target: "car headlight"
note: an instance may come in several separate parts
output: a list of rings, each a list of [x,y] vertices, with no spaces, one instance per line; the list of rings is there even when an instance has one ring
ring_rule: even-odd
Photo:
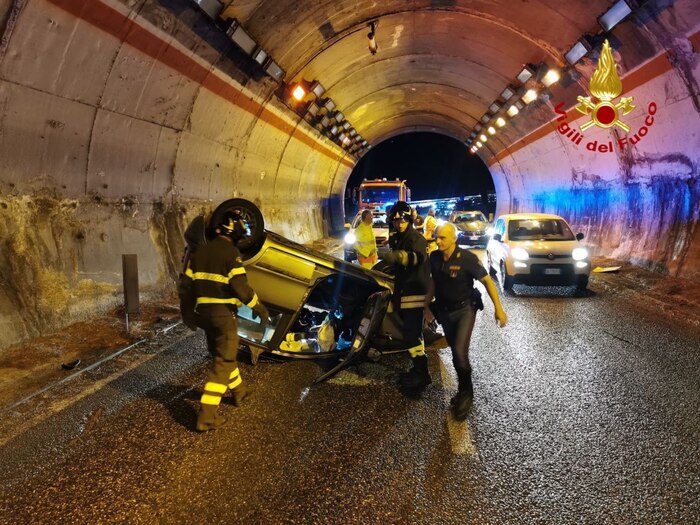
[[[494,234],[494,228],[492,227],[490,227],[486,229],[486,235],[491,236]]]
[[[354,233],[353,232],[349,232],[345,235],[344,239],[345,243],[351,245],[355,243],[356,241],[356,237]]]
[[[587,248],[578,247],[573,249],[572,254],[572,258],[577,261],[583,260],[587,258],[589,254]]]
[[[511,254],[514,259],[519,260],[525,260],[529,259],[529,254],[524,248],[518,247],[512,249]]]

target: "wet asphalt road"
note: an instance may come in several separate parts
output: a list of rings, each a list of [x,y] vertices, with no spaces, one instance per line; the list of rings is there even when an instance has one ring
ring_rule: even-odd
[[[2,416],[0,459],[0,523],[287,523],[700,524],[700,338],[638,309],[626,299],[593,293],[581,298],[568,289],[516,288],[516,295],[503,298],[511,324],[499,331],[490,304],[479,314],[471,351],[476,401],[467,423],[455,423],[446,413],[455,385],[448,349],[429,354],[433,383],[420,401],[403,398],[395,386],[397,374],[409,366],[406,357],[393,356],[355,366],[329,383],[307,389],[322,369],[319,363],[294,361],[241,365],[243,377],[256,387],[254,398],[241,409],[225,402],[222,409],[232,420],[221,430],[203,435],[193,433],[196,406],[207,363],[203,337],[179,328],[160,341],[128,354]]]

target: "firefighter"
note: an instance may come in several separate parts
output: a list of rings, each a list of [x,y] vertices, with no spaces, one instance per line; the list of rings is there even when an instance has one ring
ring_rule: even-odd
[[[437,247],[435,240],[435,233],[437,226],[437,220],[435,216],[436,212],[432,208],[428,211],[428,215],[425,221],[424,226],[424,236],[428,243],[428,251],[429,253],[435,250]]]
[[[386,262],[394,265],[395,283],[392,305],[398,312],[403,322],[404,339],[409,342],[409,351],[413,363],[410,371],[401,375],[400,384],[406,395],[418,395],[431,381],[422,333],[426,292],[429,280],[429,270],[426,240],[412,227],[412,209],[405,201],[397,201],[390,210],[388,217],[392,226],[389,238],[389,251],[382,253],[382,259]]]
[[[357,254],[357,259],[361,266],[371,269],[377,262],[377,252],[376,241],[373,229],[373,214],[371,210],[367,209],[362,212],[361,221],[355,231],[356,240],[355,247]]]
[[[435,313],[437,320],[443,327],[445,336],[452,352],[453,362],[458,378],[458,391],[451,401],[454,418],[459,421],[463,421],[469,413],[473,399],[473,388],[469,358],[469,349],[471,336],[478,310],[484,308],[480,293],[474,289],[474,281],[479,280],[485,287],[495,309],[495,318],[501,328],[507,325],[507,316],[501,304],[496,287],[477,257],[471,251],[457,247],[457,230],[453,223],[446,223],[437,228],[437,245],[439,250],[430,254],[431,285],[428,291],[428,302],[435,296],[436,301],[431,307]]]
[[[245,305],[260,317],[263,330],[268,321],[268,312],[248,283],[240,252],[235,245],[246,235],[245,225],[238,214],[230,211],[225,214],[216,229],[217,236],[211,241],[197,249],[191,257],[180,285],[180,292],[183,320],[191,329],[199,327],[205,330],[208,350],[212,354],[213,360],[201,398],[201,405],[196,425],[196,431],[203,432],[216,429],[225,423],[226,419],[217,413],[222,396],[231,389],[235,405],[239,406],[249,394],[248,388],[243,385],[236,359],[239,342],[236,317],[238,307]]]

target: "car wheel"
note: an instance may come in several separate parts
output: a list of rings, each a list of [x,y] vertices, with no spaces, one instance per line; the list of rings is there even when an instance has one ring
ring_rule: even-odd
[[[245,238],[238,242],[237,246],[244,258],[248,258],[255,254],[262,244],[265,235],[264,224],[264,219],[261,211],[255,204],[245,199],[236,198],[223,201],[214,211],[209,221],[209,225],[208,238],[213,238],[216,234],[213,227],[220,222],[222,216],[228,211],[233,211],[238,213],[242,218],[246,226],[248,232]]]
[[[587,289],[589,281],[589,276],[585,275],[581,276],[580,275],[577,279],[576,286],[577,290],[581,291],[585,291]]]
[[[497,272],[496,271],[493,265],[490,254],[487,251],[487,269],[488,273],[492,276],[495,276]]]
[[[513,288],[514,282],[514,277],[508,275],[506,270],[505,263],[502,261],[500,265],[501,283],[503,290],[506,291],[511,292]]]

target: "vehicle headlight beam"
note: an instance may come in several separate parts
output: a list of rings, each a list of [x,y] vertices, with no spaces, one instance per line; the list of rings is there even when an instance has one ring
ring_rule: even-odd
[[[582,247],[578,247],[573,249],[572,253],[572,257],[575,261],[579,261],[583,260],[587,258],[589,254],[587,249]]]
[[[524,248],[518,247],[512,249],[511,254],[514,259],[519,260],[528,260],[529,258],[529,254]]]

